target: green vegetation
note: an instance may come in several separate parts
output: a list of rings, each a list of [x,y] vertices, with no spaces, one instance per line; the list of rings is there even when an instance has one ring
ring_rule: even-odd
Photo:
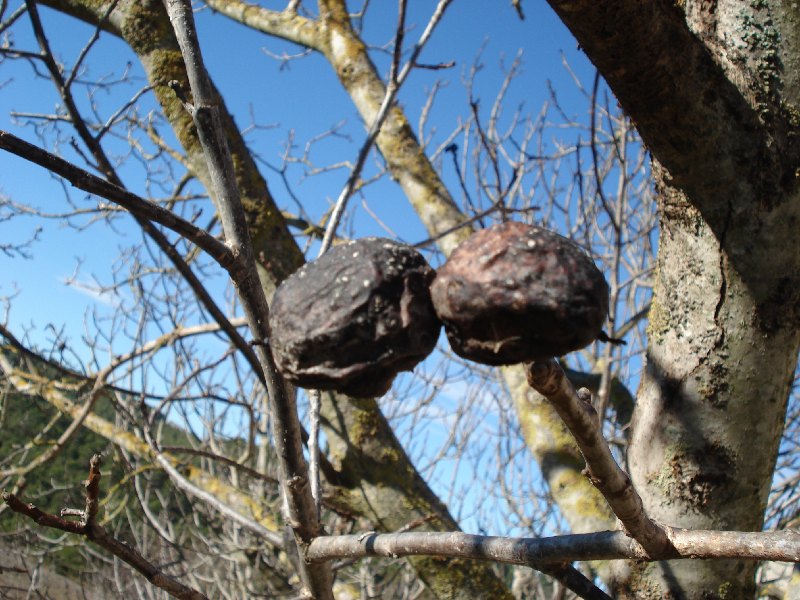
[[[82,509],[85,502],[83,483],[87,475],[89,458],[99,452],[104,458],[101,492],[101,521],[123,511],[136,523],[142,518],[131,475],[109,442],[86,428],[80,428],[53,458],[20,478],[15,475],[4,481],[6,492],[19,485],[18,497],[49,513],[58,514],[62,508]],[[7,391],[0,398],[0,458],[3,470],[11,469],[18,464],[25,464],[54,444],[72,422],[42,399]],[[73,535],[56,548],[48,546],[43,548],[50,556],[51,566],[57,573],[77,578],[86,570],[87,564],[81,550],[86,541]],[[0,514],[0,535],[14,538],[24,535],[26,545],[44,543],[26,535],[31,521],[10,511],[5,511]],[[188,499],[183,496],[170,497],[169,506],[161,506],[157,496],[149,495],[148,508],[155,513],[166,511],[174,514],[176,524],[180,523],[183,514],[191,512]],[[187,435],[185,431],[160,422],[163,444],[186,444]],[[93,409],[98,415],[113,422],[115,411],[108,396],[102,396]],[[127,519],[116,519],[114,525],[115,536],[133,543]],[[166,487],[166,474],[155,469],[145,475],[154,480],[154,487]]]

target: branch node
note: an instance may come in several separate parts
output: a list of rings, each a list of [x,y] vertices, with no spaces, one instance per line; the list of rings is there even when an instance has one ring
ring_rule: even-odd
[[[185,91],[181,83],[177,80],[170,80],[167,85],[175,94],[189,114],[194,114],[195,110],[194,105],[189,101]]]
[[[299,475],[295,475],[287,480],[286,483],[287,488],[296,491],[302,490],[304,488],[308,485],[308,479],[305,477]]]
[[[368,538],[374,535],[376,535],[376,531],[372,530],[364,532],[358,535],[358,542],[362,543]]]

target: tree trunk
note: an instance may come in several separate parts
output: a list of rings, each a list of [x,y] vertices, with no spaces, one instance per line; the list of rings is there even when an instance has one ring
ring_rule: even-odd
[[[654,166],[660,199],[661,229],[646,365],[635,409],[629,459],[631,475],[651,517],[681,527],[758,530],[761,526],[800,340],[800,250],[796,236],[800,214],[797,182],[799,161],[798,6],[775,1],[669,2],[642,3],[627,0],[610,3],[550,1],[609,83],[658,161]],[[754,563],[739,561],[678,561],[631,565],[618,572],[617,594],[629,598],[753,598]]]
[[[689,528],[760,530],[797,354],[796,298],[782,307],[771,305],[769,297],[758,301],[730,262],[727,252],[739,246],[747,247],[752,232],[729,233],[725,250],[697,212],[675,188],[663,188],[661,197],[662,225],[655,291],[650,317],[647,363],[639,392],[629,456],[631,475],[650,515],[662,522]],[[632,597],[660,597],[667,589],[676,597],[711,598],[752,598],[755,563],[735,561],[677,561],[632,567],[630,578],[623,587]],[[780,294],[784,284],[775,273],[772,293]]]

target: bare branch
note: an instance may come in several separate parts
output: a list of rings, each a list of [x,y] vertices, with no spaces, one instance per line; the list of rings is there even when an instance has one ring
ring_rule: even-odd
[[[528,383],[537,391],[548,399],[573,435],[587,464],[587,474],[594,485],[600,490],[614,513],[620,520],[626,532],[640,543],[649,557],[669,557],[672,545],[665,529],[649,519],[645,513],[641,498],[633,487],[629,477],[616,463],[602,435],[599,418],[591,403],[591,393],[583,388],[576,393],[560,365],[553,359],[530,363],[526,368]]]
[[[367,137],[360,150],[354,167],[346,183],[337,200],[323,239],[320,255],[324,253],[329,248],[347,203],[355,188],[367,157],[381,130],[382,125],[388,116],[398,92],[415,66],[416,60],[443,16],[446,9],[452,0],[439,0],[433,14],[415,46],[406,64],[400,69],[399,64],[404,34],[405,8],[405,0],[400,0],[398,23],[396,30],[395,45],[389,82],[386,87],[384,97],[370,126]]]
[[[516,538],[476,535],[459,532],[419,532],[358,535],[326,536],[315,539],[307,550],[306,557],[311,561],[375,556],[392,557],[420,555],[432,555],[467,558],[538,567],[543,563],[623,559],[643,560],[744,558],[754,560],[767,560],[800,562],[800,533],[795,531],[751,532],[700,530],[667,528],[675,550],[664,554],[651,556],[633,539],[620,530],[539,538]]]
[[[174,465],[172,459],[161,452],[156,445],[149,432],[149,428],[145,428],[145,437],[151,448],[157,462],[175,484],[179,488],[189,495],[202,501],[227,518],[258,535],[275,547],[279,548],[283,547],[283,539],[280,534],[271,531],[262,525],[240,514],[214,495],[190,482],[187,478],[182,475]]]
[[[27,142],[8,132],[0,130],[0,148],[32,162],[68,180],[73,186],[111,201],[125,208],[137,217],[153,221],[174,231],[204,250],[222,266],[227,269],[233,269],[235,259],[229,248],[211,235],[189,222],[157,204],[142,198],[116,185],[94,175],[58,157]]]
[[[303,17],[297,14],[298,1],[291,0],[284,11],[274,11],[238,0],[205,0],[208,6],[226,16],[247,26],[312,49],[320,50],[319,26],[316,21]]]
[[[227,242],[242,265],[242,269],[230,274],[236,284],[251,329],[262,343],[258,347],[259,358],[266,380],[269,395],[273,430],[281,474],[281,481],[287,502],[290,523],[300,550],[322,531],[308,481],[308,470],[303,453],[301,428],[295,404],[276,368],[268,346],[269,332],[268,321],[269,309],[257,275],[252,247],[237,187],[232,161],[220,121],[219,110],[203,62],[194,24],[191,3],[179,0],[166,0],[165,4],[185,61],[194,103],[192,115],[208,164],[219,205],[220,216]],[[312,597],[324,600],[332,597],[332,576],[329,564],[312,568],[301,562],[299,569],[304,585]]]
[[[157,451],[139,438],[90,412],[85,415],[83,422],[85,426],[136,456],[147,459],[157,456],[159,466],[169,465],[168,473],[185,492],[194,497],[206,501],[213,509],[230,518],[246,529],[255,533],[273,546],[279,548],[283,547],[283,537],[266,527],[272,519],[266,519],[261,507],[245,494],[229,486],[220,480],[193,468],[184,477],[175,466],[180,462],[163,451]],[[14,368],[4,350],[0,355],[0,372],[18,393],[42,397],[60,411],[76,419],[81,416],[82,407],[69,398],[69,393],[63,389],[71,386]],[[226,503],[221,502],[214,494],[208,493],[205,489],[214,489],[217,494],[226,498]],[[252,511],[254,515],[262,514],[256,518],[247,518],[240,508]],[[80,386],[72,383],[72,388]],[[239,511],[233,505],[239,505]]]

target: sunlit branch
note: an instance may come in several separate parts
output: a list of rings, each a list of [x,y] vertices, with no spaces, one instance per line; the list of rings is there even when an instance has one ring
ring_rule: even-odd
[[[315,539],[307,550],[306,557],[312,561],[339,558],[358,558],[374,556],[391,557],[422,555],[433,555],[468,558],[537,567],[541,563],[625,559],[643,560],[743,558],[753,560],[800,561],[800,534],[795,531],[749,532],[666,528],[674,549],[665,554],[649,555],[639,543],[620,530],[539,538],[517,538],[475,535],[459,532],[420,532],[326,536]]]
[[[645,550],[647,557],[670,557],[672,545],[665,528],[657,524],[647,517],[640,497],[634,488],[628,475],[620,469],[603,437],[599,418],[591,403],[591,393],[584,389],[576,391],[555,359],[530,363],[526,368],[528,383],[538,392],[547,398],[574,437],[587,464],[587,474],[592,482],[600,491],[628,534],[637,540]]]
[[[14,22],[20,18],[27,10],[25,5],[23,4],[16,9],[7,19],[0,24],[0,34],[4,33],[8,28],[12,26]]]
[[[354,167],[347,181],[336,202],[325,233],[320,251],[320,256],[329,248],[347,203],[355,188],[368,155],[379,134],[400,89],[415,66],[415,62],[452,0],[439,0],[434,12],[419,39],[413,48],[410,56],[401,70],[399,66],[405,23],[405,0],[400,0],[398,23],[396,30],[395,45],[390,76],[382,102],[370,126],[367,137],[360,150]]]
[[[289,2],[285,11],[275,11],[237,0],[206,0],[206,4],[211,8],[243,24],[282,39],[293,42],[312,49],[320,50],[319,27],[317,22],[298,15],[296,9],[299,2]]]

